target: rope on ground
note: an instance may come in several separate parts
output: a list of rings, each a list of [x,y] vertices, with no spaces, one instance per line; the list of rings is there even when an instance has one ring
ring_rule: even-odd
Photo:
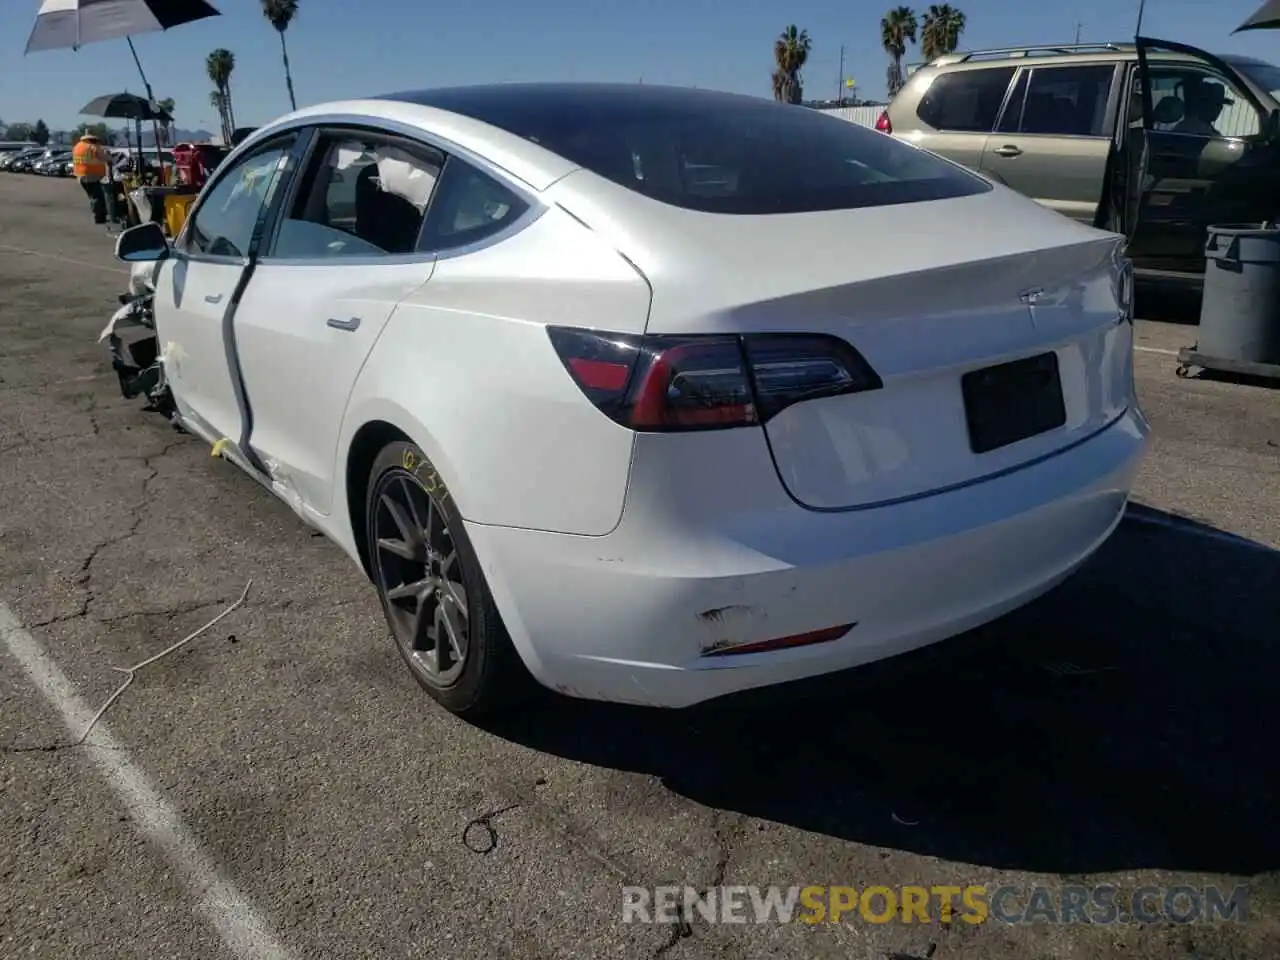
[[[126,668],[112,667],[118,672],[126,674],[126,678],[121,685],[106,701],[89,722],[84,732],[74,745],[78,746],[84,743],[95,726],[108,710],[133,682],[136,672],[173,653],[203,634],[241,606],[246,601],[252,582],[251,578],[246,584],[240,597],[211,620],[179,641],[162,651],[131,667]]]

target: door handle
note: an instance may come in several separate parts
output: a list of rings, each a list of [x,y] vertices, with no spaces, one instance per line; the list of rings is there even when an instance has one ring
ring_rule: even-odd
[[[993,151],[997,156],[1008,158],[1013,158],[1022,155],[1023,151],[1015,145],[1005,145],[998,148]]]
[[[212,304],[218,304],[222,299],[224,294],[218,294],[214,295],[206,295],[204,298],[205,302]]]
[[[357,317],[353,317],[345,320],[330,318],[326,321],[328,326],[337,329],[347,331],[355,331],[360,325],[361,319]]]

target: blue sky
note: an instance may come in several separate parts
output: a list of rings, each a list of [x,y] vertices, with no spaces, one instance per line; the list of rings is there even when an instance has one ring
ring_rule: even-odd
[[[791,21],[808,30],[815,47],[803,75],[806,97],[831,97],[837,89],[841,45],[845,45],[845,74],[856,79],[862,96],[882,97],[886,60],[879,44],[879,19],[892,3],[852,0],[549,0],[536,5],[518,0],[460,3],[424,0],[300,0],[300,12],[288,36],[299,105],[400,89],[475,82],[543,79],[644,81],[716,88],[768,96],[772,39]],[[277,36],[261,15],[258,0],[212,0],[223,16],[134,40],[157,97],[174,97],[179,127],[218,129],[203,64],[209,50],[225,46],[238,56],[232,87],[238,124],[255,126],[288,110]],[[123,89],[144,92],[124,41],[23,56],[23,50],[39,0],[1,0],[0,117],[7,122],[45,120],[53,130],[81,123],[78,109],[94,96]],[[968,16],[964,47],[1071,41],[1080,22],[1084,40],[1132,38],[1138,0],[953,0]],[[1280,30],[1231,37],[1231,32],[1262,0],[1148,0],[1143,32],[1216,50],[1250,54],[1280,63]]]

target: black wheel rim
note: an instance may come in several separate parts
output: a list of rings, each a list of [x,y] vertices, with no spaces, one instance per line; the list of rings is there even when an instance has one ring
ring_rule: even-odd
[[[396,469],[385,476],[376,490],[371,528],[378,588],[395,641],[423,678],[435,686],[446,687],[457,681],[466,664],[469,646],[469,623],[466,585],[458,552],[442,511],[414,475]]]

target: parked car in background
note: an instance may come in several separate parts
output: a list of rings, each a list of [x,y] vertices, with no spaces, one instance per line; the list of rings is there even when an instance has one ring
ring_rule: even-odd
[[[33,165],[38,159],[42,158],[45,152],[42,147],[22,151],[5,158],[0,163],[0,168],[10,172],[21,173],[30,172]]]
[[[46,176],[62,176],[72,158],[72,153],[68,151],[62,151],[45,156],[34,163],[31,172]]]
[[[1104,43],[975,51],[944,56],[917,70],[881,116],[877,129],[969,167],[1076,220],[1126,234],[1139,276],[1195,284],[1203,277],[1205,229],[1210,223],[1259,222],[1275,214],[1280,167],[1276,133],[1280,120],[1280,67],[1252,58],[1214,55],[1182,44],[1142,39],[1133,44]]]
[[[735,691],[849,668],[956,635],[1031,601],[1071,574],[1104,543],[1121,519],[1148,429],[1132,389],[1132,276],[1118,237],[1066,219],[967,170],[862,127],[756,97],[632,84],[509,84],[418,92],[310,107],[255,132],[217,168],[172,246],[153,222],[122,233],[115,250],[152,289],[153,325],[134,367],[160,359],[175,418],[336,541],[373,581],[400,653],[417,681],[447,709],[468,715],[503,706],[526,674],[568,695],[678,708]]]

